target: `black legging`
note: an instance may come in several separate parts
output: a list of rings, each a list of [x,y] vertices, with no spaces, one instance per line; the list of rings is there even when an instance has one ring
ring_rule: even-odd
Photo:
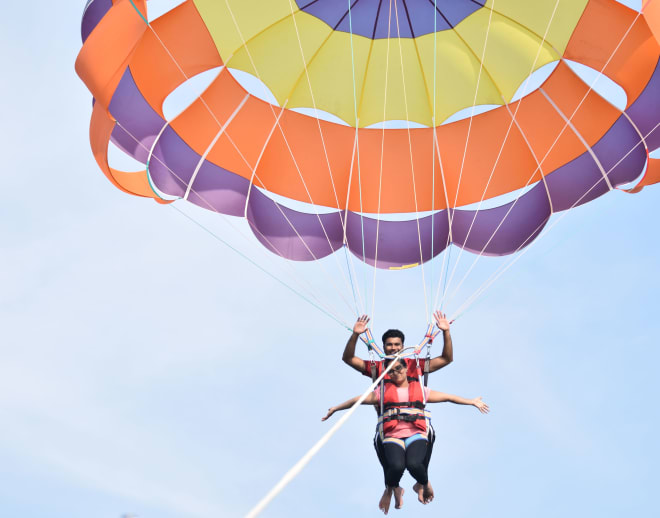
[[[387,479],[388,461],[385,455],[383,444],[377,430],[374,440],[374,446],[380,463],[383,469],[385,483],[387,486]],[[424,460],[424,465],[427,473],[435,440],[435,433],[432,426],[430,427],[429,440],[427,443],[426,452]]]
[[[406,468],[417,482],[423,485],[428,483],[427,467],[425,463],[427,455],[428,440],[424,439],[420,439],[413,442],[405,448],[396,443],[387,442],[383,443],[383,450],[385,459],[387,465],[385,469],[385,482],[388,487],[398,487],[401,478]]]

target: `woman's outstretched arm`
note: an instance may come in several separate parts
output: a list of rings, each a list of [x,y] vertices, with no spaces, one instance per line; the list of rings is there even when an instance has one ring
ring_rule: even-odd
[[[337,411],[345,410],[350,408],[359,400],[361,396],[357,396],[346,401],[336,406],[330,408],[326,416],[322,418],[322,422],[326,420],[330,417]],[[361,404],[369,404],[373,405],[378,401],[374,393],[370,393],[367,397]]]
[[[454,395],[431,390],[427,399],[427,403],[451,402],[457,404],[474,406],[482,413],[486,414],[489,412],[489,408],[487,404],[483,402],[481,397],[469,399]]]

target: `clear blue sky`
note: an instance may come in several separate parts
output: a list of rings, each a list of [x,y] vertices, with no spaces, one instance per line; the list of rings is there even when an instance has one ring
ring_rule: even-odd
[[[329,427],[319,421],[327,407],[364,391],[368,381],[341,364],[340,355],[349,333],[221,245],[170,208],[119,193],[99,172],[88,147],[89,94],[72,69],[80,45],[79,22],[84,2],[40,2],[3,4],[0,36],[6,72],[0,85],[3,102],[3,181],[7,195],[1,206],[0,301],[0,516],[43,518],[116,518],[129,511],[143,518],[207,518],[243,515]],[[493,411],[487,417],[470,408],[437,404],[433,415],[438,437],[430,472],[437,500],[423,508],[408,494],[399,516],[493,517],[650,516],[657,507],[659,448],[657,440],[658,348],[659,237],[655,217],[660,188],[649,188],[636,195],[615,192],[573,211],[498,281],[486,297],[454,324],[455,363],[431,378],[432,388],[468,396],[482,395]],[[263,516],[375,516],[383,482],[372,447],[373,411],[363,407],[275,501]],[[421,336],[426,320],[418,289],[405,282],[379,282],[376,335],[389,326],[402,327],[413,342]],[[183,209],[223,236],[227,225],[203,212]],[[302,265],[300,272],[325,290],[318,265]],[[474,282],[481,283],[494,268],[478,264]],[[247,243],[246,247],[263,264],[273,263],[265,253]]]

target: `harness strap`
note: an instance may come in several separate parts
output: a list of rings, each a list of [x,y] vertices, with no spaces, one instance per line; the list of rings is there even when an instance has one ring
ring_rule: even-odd
[[[378,420],[379,431],[382,438],[383,428],[383,423],[396,420],[407,422],[414,422],[420,420],[425,420],[430,423],[431,413],[429,410],[421,410],[409,408],[394,408],[386,411]]]
[[[394,408],[402,409],[403,408],[412,408],[422,410],[426,407],[423,402],[416,401],[412,402],[390,402],[384,404],[385,409],[388,410]]]
[[[410,376],[407,376],[407,381],[410,382],[418,382],[418,379],[414,377]],[[386,377],[383,381],[386,383],[394,383],[391,379],[387,378]]]

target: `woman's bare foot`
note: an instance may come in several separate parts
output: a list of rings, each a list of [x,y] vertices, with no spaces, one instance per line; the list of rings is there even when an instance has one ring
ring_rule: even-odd
[[[432,501],[434,497],[434,493],[431,485],[429,481],[424,487],[423,485],[423,492],[424,504],[428,504]]]
[[[387,487],[386,488],[380,500],[379,505],[379,509],[387,516],[389,509],[393,492],[393,488]]]
[[[420,483],[416,483],[413,487],[413,491],[417,492],[418,497],[418,501],[423,504],[425,503],[424,500],[423,493],[424,485],[423,487]]]
[[[403,504],[402,498],[405,492],[403,488],[399,486],[399,487],[395,488],[394,491],[395,505],[395,509],[401,509],[401,508]]]

